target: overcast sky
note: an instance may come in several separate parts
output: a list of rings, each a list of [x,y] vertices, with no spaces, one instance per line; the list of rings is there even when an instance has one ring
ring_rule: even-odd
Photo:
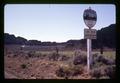
[[[97,20],[96,24],[93,28],[98,30],[102,28],[102,27],[106,27],[110,25],[111,24],[116,23],[116,10],[115,5],[109,4],[103,4],[105,5],[99,4],[77,4],[6,4],[4,10],[4,32],[7,33],[13,34],[16,36],[20,36],[25,38],[29,40],[34,39],[42,41],[49,41],[64,42],[71,39],[80,39],[84,38],[84,28],[88,28],[85,24],[83,18],[83,14],[84,10],[90,7],[97,12]]]

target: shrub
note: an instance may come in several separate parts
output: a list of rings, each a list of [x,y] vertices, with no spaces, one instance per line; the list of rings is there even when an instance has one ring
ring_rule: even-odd
[[[34,57],[35,55],[35,51],[32,51],[28,52],[28,57]]]
[[[60,77],[65,77],[69,75],[71,73],[64,68],[61,68],[61,67],[56,71],[56,75]]]
[[[79,55],[78,57],[77,55],[73,61],[73,63],[74,65],[85,64],[87,63],[87,57],[84,55]]]
[[[60,60],[58,61],[65,61],[69,59],[69,57],[65,55],[60,55],[58,59]]]
[[[42,54],[38,55],[40,59],[44,59],[46,55],[45,54]]]
[[[90,73],[92,77],[94,77],[99,78],[101,75],[101,70],[98,68],[94,68],[96,69],[93,69]]]
[[[92,68],[97,68],[103,66],[107,66],[102,62],[95,62],[92,66]]]
[[[102,66],[98,68],[93,69],[90,74],[92,74],[90,75],[97,78],[101,78],[100,79],[107,77],[105,78],[113,78],[111,79],[115,78],[115,66],[114,65],[112,66]]]
[[[74,72],[73,71],[73,76],[76,76],[82,74],[84,70],[82,65],[79,65],[75,66],[72,68]]]
[[[114,60],[105,58],[103,55],[95,55],[94,53],[93,58],[93,64],[95,64],[99,62],[100,62],[106,65],[111,65],[115,64],[115,61]]]
[[[60,55],[56,53],[51,53],[53,54],[49,56],[49,60],[52,60],[57,61]]]
[[[83,73],[83,69],[82,66],[62,66],[64,67],[60,67],[56,72],[56,75],[60,77],[68,78],[72,76],[76,76],[82,74]]]
[[[21,67],[23,69],[25,69],[27,67],[26,64],[22,64]]]
[[[114,65],[115,63],[115,61],[111,59],[106,59],[106,63],[104,64],[109,65]]]
[[[107,76],[108,76],[113,79],[114,77],[115,79],[115,74],[116,70],[115,72],[115,66],[110,66],[106,67],[105,71]]]
[[[15,55],[14,53],[13,57],[17,57],[16,53]]]

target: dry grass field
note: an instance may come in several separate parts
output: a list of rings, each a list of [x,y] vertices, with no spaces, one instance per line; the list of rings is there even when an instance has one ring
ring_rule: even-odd
[[[100,51],[94,51],[92,52],[93,60],[92,67],[89,75],[86,72],[87,64],[86,51],[77,50],[73,50],[67,51],[69,50],[62,51],[64,50],[59,50],[57,54],[56,50],[49,50],[44,51],[40,49],[34,50],[26,49],[22,49],[18,46],[13,45],[15,46],[10,45],[12,46],[5,46],[4,57],[4,66],[5,78],[8,79],[111,79],[115,78],[115,66],[116,68],[115,61],[115,55],[116,57],[115,51],[105,51],[102,56],[99,52]],[[29,48],[31,48],[30,46]],[[32,49],[34,49],[33,47]]]

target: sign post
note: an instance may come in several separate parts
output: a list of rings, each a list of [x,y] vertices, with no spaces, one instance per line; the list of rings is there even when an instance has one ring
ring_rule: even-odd
[[[96,39],[96,30],[95,29],[91,29],[93,26],[94,28],[94,24],[95,25],[97,20],[97,16],[96,11],[92,10],[89,6],[89,9],[87,9],[84,11],[83,18],[86,25],[89,29],[84,29],[84,38],[87,39],[87,70],[88,74],[90,71],[92,60],[92,44],[91,46],[92,43],[92,39]]]

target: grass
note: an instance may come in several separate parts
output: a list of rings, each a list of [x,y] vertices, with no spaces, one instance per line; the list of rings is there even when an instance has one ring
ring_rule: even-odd
[[[116,57],[116,52],[114,51],[112,52],[104,52],[103,55],[108,58],[115,59]]]
[[[74,55],[74,51],[60,51],[59,54],[63,55],[72,56]]]
[[[59,74],[60,76],[61,77],[68,78],[78,76],[76,75],[81,75],[81,73],[78,73],[82,71],[84,74],[85,69],[84,71],[84,66],[86,69],[86,65],[78,64],[80,65],[74,65],[73,63],[74,57],[73,57],[75,54],[75,50],[71,50],[73,51],[60,51],[58,52],[61,57],[63,55],[71,57],[70,60],[66,61],[68,60],[62,61],[56,61],[52,62],[53,64],[51,65],[56,64],[53,66],[57,66],[56,67],[60,65],[60,69],[58,69],[57,73],[59,78]],[[104,68],[105,69],[106,68],[107,73],[111,75],[112,75],[111,72],[115,73],[113,72],[115,71],[111,71],[115,69],[113,69],[108,67],[107,69],[106,65],[107,67],[106,63],[104,66],[104,64],[100,62],[96,62],[95,64],[96,64],[94,68],[93,66],[93,69],[96,68],[96,70],[93,70],[93,74],[95,74],[95,77],[102,78],[100,79],[104,78],[108,78],[107,75],[103,76],[105,75],[101,76],[101,74],[100,76],[101,72],[104,73],[104,72],[102,72],[103,69]],[[46,56],[47,55],[53,55],[54,52],[55,54],[55,50],[51,51],[37,51],[35,50],[31,53],[30,49],[29,51],[28,49],[27,51],[25,50],[26,51],[21,54],[25,55],[23,54],[26,52],[32,54],[34,57],[34,55],[36,56],[40,56],[40,55],[44,57],[45,54],[45,57],[46,58],[46,57],[49,58],[49,56]],[[115,51],[104,51],[103,54],[103,56],[111,59],[115,60],[116,56],[115,57],[116,53]],[[23,69],[24,69],[28,68],[27,64],[24,64],[24,63],[19,66]],[[84,56],[88,55],[87,54],[87,53],[86,51],[82,51],[82,54],[79,55]],[[101,53],[98,51],[92,51],[92,54],[98,53],[99,54]],[[38,59],[34,59],[30,58],[30,61],[33,60],[36,62],[36,60],[40,60]],[[51,61],[46,61],[49,59],[46,59],[45,62],[45,63],[49,63]],[[98,68],[100,67],[104,67],[103,68]],[[34,67],[33,65],[30,67]],[[109,66],[111,67],[111,65],[107,65]],[[24,61],[23,58],[22,61]],[[32,61],[31,64],[33,63]],[[40,64],[42,63],[37,63]],[[81,65],[80,67],[78,66]],[[97,74],[95,73],[98,72]],[[80,59],[82,59],[81,57]],[[85,60],[84,62],[86,62]],[[19,52],[18,53],[19,55]]]
[[[103,56],[104,56],[111,59],[115,59],[116,55],[116,52],[114,51],[105,51],[104,53],[103,51]],[[61,51],[57,52],[61,55],[64,55],[72,57],[75,53],[75,51]],[[46,54],[44,55],[48,55],[56,51],[36,51],[36,53],[41,53],[42,55]],[[92,54],[96,53],[100,54],[100,52],[98,51],[93,51]],[[82,51],[83,54],[87,55],[86,51]]]
[[[43,55],[47,55],[52,53],[54,51],[36,51],[37,54],[41,53]]]
[[[105,51],[104,53],[103,51],[103,56],[107,58],[114,59],[115,61],[116,56],[116,52],[114,51]],[[96,53],[100,54],[100,52],[97,51],[95,52],[92,53]]]
[[[61,55],[73,56],[74,55],[74,51],[59,51],[58,53]],[[56,51],[36,51],[36,53],[41,53],[43,56],[45,54],[46,55],[54,53]]]

